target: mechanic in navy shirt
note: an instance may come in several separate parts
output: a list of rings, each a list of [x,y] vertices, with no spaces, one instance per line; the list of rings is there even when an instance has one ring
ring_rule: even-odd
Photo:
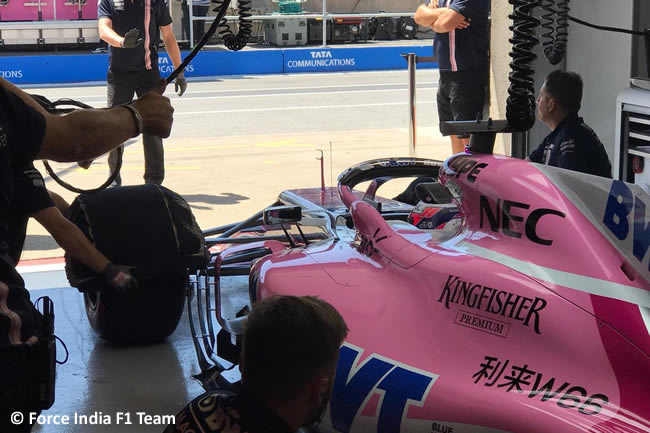
[[[10,423],[10,413],[21,410],[29,420],[27,412],[37,412],[42,409],[27,391],[33,388],[44,372],[36,369],[33,349],[41,335],[42,316],[35,309],[21,277],[15,269],[16,247],[15,227],[16,215],[44,205],[47,200],[41,196],[36,206],[22,194],[33,193],[32,188],[40,188],[41,177],[31,171],[34,159],[50,159],[63,162],[77,161],[97,157],[116,147],[125,140],[137,135],[142,129],[168,137],[171,127],[173,110],[168,99],[161,96],[162,90],[149,93],[134,103],[132,108],[117,108],[109,110],[82,110],[63,116],[49,115],[36,101],[4,79],[0,78],[0,432],[27,432],[32,429],[28,421],[16,426]]]
[[[437,98],[439,122],[475,120],[484,110],[485,98],[489,75],[489,22],[490,0],[431,0],[430,2],[419,7],[414,18],[419,25],[432,28],[436,33],[434,41],[434,50],[438,61],[440,78]],[[452,153],[462,153],[469,142],[469,135],[451,135]]]
[[[247,318],[240,364],[242,388],[238,394],[234,395],[216,391],[205,393],[194,400],[175,417],[175,424],[168,427],[164,433],[204,432],[209,433],[294,433],[304,426],[311,426],[320,421],[330,399],[340,348],[349,331],[343,319],[333,306],[315,297],[280,296],[267,299],[254,305],[252,311]]]
[[[134,93],[140,96],[158,85],[160,79],[157,48],[161,34],[168,54],[175,68],[181,64],[181,54],[172,27],[172,22],[167,0],[98,0],[98,26],[100,38],[109,44],[109,68],[107,74],[108,107],[112,107],[132,101]],[[164,154],[162,138],[144,133],[143,140],[145,167],[144,177],[145,183],[162,184],[164,177]],[[182,72],[175,81],[175,89],[180,97],[185,92],[187,84]],[[117,150],[109,153],[109,166],[114,172],[117,162]],[[121,177],[118,173],[114,185],[121,186]]]
[[[611,164],[605,149],[595,132],[588,126],[578,114],[580,109],[583,91],[583,80],[577,73],[556,70],[548,74],[538,96],[537,105],[537,117],[553,131],[543,141],[537,149],[530,154],[529,159],[534,162],[600,176],[612,178]]]

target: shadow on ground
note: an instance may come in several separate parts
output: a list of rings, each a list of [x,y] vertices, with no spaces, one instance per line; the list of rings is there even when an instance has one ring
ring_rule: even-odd
[[[193,209],[204,210],[211,210],[213,206],[202,206],[195,203],[202,203],[210,205],[232,205],[237,204],[245,200],[249,200],[250,198],[242,195],[231,193],[224,193],[220,195],[195,194],[185,195],[183,196]]]
[[[58,249],[59,247],[52,237],[48,235],[27,235],[25,241],[23,250],[27,251],[44,250],[50,251]]]

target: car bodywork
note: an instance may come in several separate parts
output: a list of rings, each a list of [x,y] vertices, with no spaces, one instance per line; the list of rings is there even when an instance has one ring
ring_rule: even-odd
[[[301,245],[261,238],[262,226],[254,227],[243,244],[217,248],[213,265],[216,307],[200,316],[202,330],[212,329],[210,314],[215,312],[223,332],[233,341],[241,332],[240,319],[223,318],[221,294],[229,267],[249,263],[240,274],[249,274],[248,294],[251,302],[275,295],[316,295],[336,306],[351,330],[341,350],[332,399],[320,428],[324,431],[359,432],[650,432],[650,273],[649,268],[650,224],[646,209],[650,196],[635,185],[493,155],[459,154],[443,163],[412,158],[376,160],[354,166],[340,176],[337,197],[331,189],[284,191],[277,204],[301,206],[301,226],[317,227],[322,233]],[[454,219],[436,230],[420,230],[405,222],[409,207],[393,201],[374,198],[376,189],[388,179],[409,174],[437,176],[458,210]],[[205,354],[214,351],[214,339],[197,350],[205,371]],[[364,195],[351,190],[360,180],[373,180]],[[201,302],[210,306],[210,292]],[[225,237],[231,236],[237,227],[230,227]],[[195,340],[201,344],[201,335],[195,331]]]

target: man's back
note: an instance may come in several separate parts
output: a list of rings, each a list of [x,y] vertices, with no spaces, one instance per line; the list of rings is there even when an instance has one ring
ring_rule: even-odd
[[[285,422],[267,407],[245,390],[236,395],[222,391],[208,392],[196,398],[183,409],[175,418],[175,425],[170,425],[163,433],[179,433],[192,431],[210,433],[292,433]]]
[[[543,143],[529,156],[532,161],[544,164],[608,178],[612,178],[611,164],[603,144],[595,133],[577,113],[572,113],[558,125],[556,129],[544,139]]]

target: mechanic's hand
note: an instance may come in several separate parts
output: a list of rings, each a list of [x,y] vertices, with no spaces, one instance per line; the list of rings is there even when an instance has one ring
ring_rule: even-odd
[[[135,48],[143,42],[143,38],[139,38],[139,29],[133,28],[126,33],[121,42],[120,46],[123,48]]]
[[[109,263],[104,270],[102,274],[107,284],[108,284],[114,289],[120,292],[137,288],[138,284],[137,280],[133,276],[130,272],[129,268],[125,266],[120,266]]]
[[[468,28],[471,24],[467,19],[465,19],[459,23],[456,28],[457,29],[464,29]]]
[[[182,96],[185,92],[187,87],[187,82],[185,78],[183,73],[180,73],[175,80],[175,92],[177,92],[178,96]]]
[[[171,105],[169,98],[162,96],[166,84],[164,79],[161,79],[159,86],[146,93],[131,104],[141,115],[143,122],[143,133],[164,138],[169,137],[173,121],[173,115],[174,109]]]
[[[434,9],[439,7],[439,0],[432,0],[428,3],[428,7],[430,8],[434,8]]]

